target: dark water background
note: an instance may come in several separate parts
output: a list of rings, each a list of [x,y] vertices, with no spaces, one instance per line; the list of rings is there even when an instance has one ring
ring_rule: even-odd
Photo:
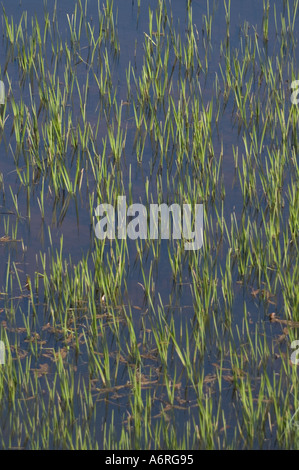
[[[18,221],[18,239],[22,239],[27,250],[23,250],[20,243],[0,244],[0,262],[1,268],[0,285],[5,284],[7,258],[18,263],[24,274],[32,277],[40,264],[37,259],[40,252],[47,252],[50,245],[48,233],[50,225],[54,249],[59,247],[61,237],[63,234],[64,258],[71,256],[75,265],[93,246],[92,228],[88,209],[88,194],[71,199],[69,207],[63,220],[59,220],[64,200],[58,201],[57,206],[51,198],[46,199],[45,220],[41,219],[38,203],[33,193],[30,204],[31,216],[29,221],[27,214],[26,194],[20,187],[12,155],[8,145],[12,137],[7,135],[0,141],[0,172],[4,175],[5,197],[1,202],[0,212],[14,211],[13,201],[10,196],[9,185],[14,193],[19,192],[19,209],[23,217]],[[120,46],[120,53],[113,64],[113,85],[117,86],[116,102],[127,100],[126,72],[129,62],[134,66],[138,77],[143,63],[143,50],[144,32],[148,32],[148,6],[153,10],[158,6],[156,1],[141,1],[141,8],[138,12],[137,2],[126,0],[114,0],[114,9],[117,13],[117,27]],[[243,204],[240,187],[236,182],[232,145],[240,147],[239,156],[243,148],[242,140],[232,118],[232,105],[229,101],[219,130],[214,129],[213,141],[215,154],[219,155],[223,143],[223,183],[226,190],[225,205],[225,213],[229,217],[234,210],[239,221]],[[176,317],[179,329],[182,317],[192,314],[192,297],[189,284],[190,276],[187,267],[183,271],[183,283],[179,286],[173,283],[167,242],[161,244],[161,256],[153,270],[154,281],[163,302],[177,312]],[[146,202],[145,185],[146,179],[150,179],[150,190],[155,191],[156,184],[157,164],[153,163],[153,154],[151,146],[147,145],[144,152],[142,165],[137,164],[133,146],[135,130],[128,119],[125,160],[122,166],[126,192],[128,188],[128,178],[131,165],[132,185],[132,194],[134,202]],[[208,103],[214,95],[213,83],[216,71],[219,75],[219,50],[226,33],[225,12],[222,1],[215,1],[212,28],[212,49],[210,54],[208,75],[201,82],[204,102]],[[260,0],[231,0],[231,13],[230,38],[232,49],[240,47],[240,29],[245,21],[260,32],[264,3]],[[135,243],[129,241],[130,264],[127,268],[127,294],[132,304],[144,309],[144,298],[143,289],[137,284],[143,282],[140,267],[134,262],[136,255]],[[46,7],[39,1],[11,1],[3,2],[7,16],[12,16],[17,24],[23,11],[27,10],[29,19],[33,14],[43,23],[44,7],[53,15],[54,1],[48,1]],[[261,305],[245,291],[240,285],[235,291],[234,311],[241,313],[235,315],[237,326],[242,324],[244,299],[252,316],[253,322],[262,321],[266,313]],[[61,35],[65,40],[70,35],[66,15],[73,12],[74,2],[69,0],[57,1],[57,8]],[[183,33],[188,22],[186,2],[181,0],[171,1],[174,23]],[[206,1],[192,0],[193,20],[200,33],[203,26],[203,15],[207,14]],[[10,63],[8,69],[15,100],[19,96],[20,82],[17,64]],[[91,79],[88,102],[88,119],[97,123],[97,110],[92,95],[95,84]],[[271,17],[273,13],[271,8],[269,27],[268,55],[275,47],[275,27]],[[5,80],[3,76],[3,68],[6,61],[5,41],[0,37],[0,79]],[[121,419],[125,406],[125,397],[115,403],[115,420]],[[97,16],[97,1],[88,1],[88,14],[91,18]],[[207,373],[212,371],[211,363],[214,353],[211,340],[210,356],[203,365]],[[2,231],[4,220],[14,220],[14,215],[0,214],[0,226]],[[227,404],[228,410],[232,399],[232,394],[228,387],[226,398],[224,393],[223,402]],[[111,419],[111,406],[101,417],[102,423]],[[280,1],[276,3],[278,17],[284,10],[285,2]],[[30,97],[25,83],[22,95],[25,102]],[[177,412],[178,421],[184,423],[185,417],[183,413]],[[85,81],[84,64],[80,70],[83,84]],[[146,265],[148,273],[152,260],[150,254]],[[140,324],[140,313],[136,311],[136,325]],[[126,110],[124,109],[123,118],[126,122]],[[84,373],[84,361],[83,357],[81,367]],[[26,311],[26,299],[22,308]],[[213,2],[209,2],[211,12]],[[174,163],[172,173],[176,172]],[[164,172],[162,181],[166,181]],[[52,223],[55,211],[57,215]],[[103,121],[103,136],[105,130]]]

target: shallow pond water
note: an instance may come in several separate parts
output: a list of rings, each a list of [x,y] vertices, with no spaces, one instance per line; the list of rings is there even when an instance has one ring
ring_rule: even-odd
[[[0,278],[0,311],[1,339],[6,349],[5,364],[0,366],[0,447],[5,448],[89,448],[124,449],[298,448],[295,413],[298,408],[297,366],[291,359],[291,343],[296,339],[299,301],[298,228],[298,106],[291,101],[291,85],[298,77],[298,1],[262,1],[106,1],[9,2],[1,14],[0,77],[6,88],[5,104],[0,106],[0,256],[2,271]],[[125,195],[129,204],[204,204],[203,247],[195,251],[184,250],[184,240],[98,240],[95,234],[95,208],[104,202],[115,206],[118,196]]]

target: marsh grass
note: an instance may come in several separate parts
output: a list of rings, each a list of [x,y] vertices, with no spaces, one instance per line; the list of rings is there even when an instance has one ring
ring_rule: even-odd
[[[299,108],[290,104],[290,83],[296,79],[297,44],[295,34],[299,0],[289,1],[282,9],[266,0],[261,3],[259,25],[241,23],[235,48],[233,1],[223,1],[220,40],[216,34],[219,17],[215,4],[207,0],[201,26],[191,1],[186,2],[185,17],[178,22],[169,2],[161,0],[147,8],[139,2],[132,6],[137,28],[134,52],[128,52],[121,40],[119,2],[105,0],[90,12],[91,3],[78,0],[63,23],[55,6],[34,17],[24,10],[17,20],[2,12],[4,59],[0,74],[8,93],[0,111],[0,146],[8,163],[1,170],[1,245],[3,265],[0,298],[0,338],[6,346],[6,365],[0,367],[0,444],[2,448],[130,449],[298,448],[298,433],[295,424],[298,407],[297,369],[290,361],[290,342],[297,338],[298,304],[298,128]],[[202,250],[186,253],[183,240],[127,240],[99,241],[94,234],[96,219],[94,209],[103,202],[116,206],[118,196],[126,194],[128,202],[204,204],[204,242]],[[45,245],[33,248],[26,228],[39,221]],[[82,229],[80,254],[73,238]],[[123,55],[127,65],[124,71],[118,68]]]

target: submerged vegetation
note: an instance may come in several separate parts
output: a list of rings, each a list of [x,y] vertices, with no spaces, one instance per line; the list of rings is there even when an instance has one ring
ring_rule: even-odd
[[[78,0],[50,6],[45,2],[39,14],[16,7],[13,16],[5,6],[1,14],[0,80],[5,84],[6,100],[0,107],[0,191],[1,197],[0,240],[2,272],[0,283],[0,338],[5,344],[5,364],[0,366],[0,447],[35,449],[174,449],[299,448],[298,420],[299,388],[297,365],[291,361],[291,343],[298,338],[299,312],[299,195],[298,136],[299,106],[291,104],[292,82],[298,79],[298,0],[251,2],[255,20],[242,17],[241,0],[174,1],[126,2],[103,0],[96,2]],[[204,205],[204,245],[199,251],[184,251],[184,240],[98,240],[95,235],[95,208],[104,202],[116,207],[118,197],[125,195],[130,202]]]

